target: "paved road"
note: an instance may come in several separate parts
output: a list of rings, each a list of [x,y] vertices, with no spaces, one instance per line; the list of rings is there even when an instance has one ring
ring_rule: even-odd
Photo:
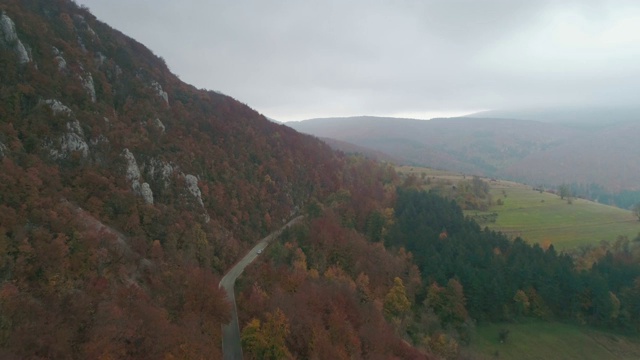
[[[299,216],[290,221],[279,230],[272,233],[268,236],[259,241],[257,245],[253,248],[232,268],[225,275],[220,282],[219,286],[225,290],[229,299],[233,305],[232,312],[232,318],[230,323],[222,326],[222,347],[224,360],[242,360],[242,352],[239,326],[234,291],[234,287],[235,281],[239,275],[243,272],[245,268],[259,256],[258,251],[266,248],[271,240],[279,236],[283,230],[301,220],[304,216]]]

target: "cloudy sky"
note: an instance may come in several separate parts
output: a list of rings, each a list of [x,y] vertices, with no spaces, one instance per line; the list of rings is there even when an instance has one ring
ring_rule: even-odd
[[[640,1],[574,0],[559,1],[547,0],[268,0],[75,0],[90,9],[98,18],[148,46],[154,53],[164,58],[172,71],[185,81],[198,87],[219,91],[237,98],[267,116],[284,121],[316,117],[366,115],[426,118],[458,115],[488,109],[576,106],[634,106],[640,91]]]

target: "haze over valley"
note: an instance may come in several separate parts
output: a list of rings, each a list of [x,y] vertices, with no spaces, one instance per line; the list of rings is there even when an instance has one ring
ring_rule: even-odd
[[[593,122],[588,125],[578,126],[565,123],[497,118],[478,118],[469,116],[462,118],[434,119],[427,121],[408,119],[365,117],[318,119],[286,123],[296,130],[323,138],[330,138],[365,147],[385,153],[404,164],[423,166],[472,174],[516,180],[536,186],[556,187],[564,183],[597,184],[614,193],[626,190],[638,192],[640,181],[640,162],[635,159],[640,150],[635,134],[640,133],[640,121],[626,120]],[[556,118],[563,116],[556,114]]]

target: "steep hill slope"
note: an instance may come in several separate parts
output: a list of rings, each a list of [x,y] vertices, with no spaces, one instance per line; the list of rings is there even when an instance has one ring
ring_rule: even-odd
[[[0,138],[3,160],[24,167],[37,160],[44,167],[57,169],[62,188],[73,186],[75,190],[66,195],[98,216],[106,216],[114,225],[124,225],[117,217],[128,205],[119,204],[118,192],[129,201],[144,207],[164,207],[190,213],[193,219],[240,243],[263,234],[295,213],[311,195],[320,195],[337,189],[339,182],[337,172],[321,170],[339,169],[342,163],[323,143],[271,122],[238,101],[219,93],[200,91],[182,82],[169,71],[164,63],[140,44],[97,21],[91,14],[69,2],[11,1],[3,7],[2,20],[5,40],[2,47],[1,131]],[[15,49],[16,40],[26,49],[29,58],[23,58]],[[154,236],[166,235],[166,229],[155,229]]]
[[[479,118],[463,118],[435,119],[428,121],[407,119],[364,117],[349,118],[316,119],[286,123],[297,130],[318,136],[332,138],[381,151],[405,163],[462,172],[512,179],[528,183],[555,186],[564,182],[589,184],[597,183],[611,191],[636,190],[640,179],[638,163],[629,157],[639,152],[638,143],[631,138],[637,131],[637,122],[612,122],[589,127],[566,126],[538,121]]]
[[[252,243],[299,212],[311,200],[322,201],[340,189],[355,195],[370,188],[382,189],[382,180],[394,174],[365,161],[354,162],[336,153],[316,139],[270,121],[242,103],[220,93],[199,90],[178,80],[161,60],[142,45],[97,20],[88,10],[66,0],[8,0],[0,2],[0,358],[220,358],[220,325],[228,320],[229,305],[218,287],[218,278]]]

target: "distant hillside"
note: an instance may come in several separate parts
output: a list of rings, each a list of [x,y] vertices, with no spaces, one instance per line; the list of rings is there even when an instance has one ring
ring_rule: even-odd
[[[296,130],[322,137],[332,138],[383,152],[408,164],[517,180],[528,183],[554,186],[563,183],[597,183],[612,191],[627,189],[637,190],[640,183],[640,162],[634,160],[632,155],[640,153],[640,144],[632,138],[639,132],[637,122],[618,122],[592,127],[577,127],[537,121],[485,118],[457,118],[424,120],[368,117],[317,119],[286,123]]]
[[[586,126],[595,127],[622,122],[636,121],[640,120],[640,107],[622,107],[618,108],[614,107],[584,107],[580,108],[562,107],[556,108],[537,108],[505,110],[490,110],[467,115],[464,117],[475,118],[492,118],[533,120],[548,123],[553,123],[574,126]]]
[[[346,154],[361,155],[374,160],[380,161],[384,161],[394,163],[401,163],[402,161],[398,159],[380,151],[374,150],[371,148],[360,146],[347,142],[325,137],[320,139],[332,148],[339,151],[343,152]]]
[[[603,185],[612,191],[629,190],[640,190],[640,162],[637,157],[640,152],[640,144],[637,137],[640,132],[640,122],[625,122],[610,125],[596,130],[584,133],[579,132],[572,138],[556,147],[532,154],[521,161],[503,169],[500,174],[506,177],[524,180],[533,184],[544,183],[548,184],[571,183],[594,183]]]

